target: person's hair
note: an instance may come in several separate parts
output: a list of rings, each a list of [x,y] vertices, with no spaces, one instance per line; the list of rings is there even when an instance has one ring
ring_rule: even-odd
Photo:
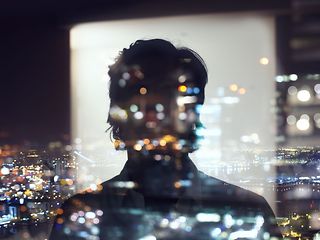
[[[176,92],[177,87],[184,81],[190,83],[199,89],[197,96],[197,104],[203,104],[204,100],[204,89],[207,82],[207,68],[202,58],[194,51],[186,47],[176,48],[171,42],[161,39],[152,39],[148,40],[138,40],[130,45],[129,48],[124,48],[116,59],[114,64],[109,67],[110,85],[109,90],[110,104],[110,108],[121,103],[129,100],[138,94],[140,89],[144,87],[148,90],[148,94],[156,93],[173,97],[172,93]],[[116,140],[122,140],[121,131],[117,123],[110,116],[110,110],[107,122],[110,124],[111,136]]]

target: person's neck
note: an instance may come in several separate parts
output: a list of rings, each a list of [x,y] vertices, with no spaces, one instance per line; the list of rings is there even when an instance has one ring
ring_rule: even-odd
[[[182,190],[176,185],[181,183],[182,180],[193,181],[197,178],[197,169],[190,159],[187,153],[167,153],[169,152],[142,154],[144,153],[128,150],[128,160],[126,163],[123,171],[127,174],[128,180],[136,182],[139,187],[139,191],[144,194],[155,195],[159,194],[166,195],[175,195]]]
[[[128,156],[128,160],[125,167],[129,174],[131,178],[146,176],[145,172],[151,172],[157,169],[162,169],[168,173],[166,174],[173,175],[180,175],[183,179],[187,173],[193,172],[196,170],[195,166],[189,157],[188,153],[176,152],[153,152],[145,153],[133,150],[128,150],[127,152]]]

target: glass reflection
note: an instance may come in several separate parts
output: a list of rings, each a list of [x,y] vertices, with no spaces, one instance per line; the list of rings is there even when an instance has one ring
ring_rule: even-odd
[[[205,64],[199,55],[189,48],[177,48],[167,41],[160,39],[139,40],[124,49],[109,70],[110,82],[109,96],[110,100],[110,109],[108,121],[116,149],[127,151],[128,160],[120,174],[96,188],[74,196],[67,200],[59,210],[49,239],[211,239],[276,239],[281,237],[273,212],[264,198],[254,193],[209,176],[199,171],[188,156],[198,148],[198,140],[202,138],[200,134],[203,127],[199,119],[200,109],[204,101],[204,89],[207,82],[207,72]]]

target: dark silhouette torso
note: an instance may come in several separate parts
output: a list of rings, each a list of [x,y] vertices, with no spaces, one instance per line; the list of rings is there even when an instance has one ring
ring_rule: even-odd
[[[157,176],[152,176],[149,189],[133,185],[129,160],[119,175],[102,184],[103,190],[91,193],[85,192],[74,196],[63,204],[63,214],[57,216],[51,233],[50,240],[63,239],[116,239],[147,239],[212,239],[213,229],[229,234],[233,232],[245,229],[249,232],[257,227],[255,220],[259,221],[263,220],[263,226],[261,226],[256,239],[262,238],[262,234],[266,232],[279,236],[278,230],[274,221],[274,215],[270,207],[263,197],[238,187],[209,176],[199,171],[190,160],[187,172],[180,175],[188,175],[190,179],[184,179],[174,182],[170,174],[161,176],[157,182]]]

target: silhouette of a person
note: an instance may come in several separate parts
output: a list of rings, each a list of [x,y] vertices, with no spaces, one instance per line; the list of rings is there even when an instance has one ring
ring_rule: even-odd
[[[110,108],[108,120],[116,148],[127,150],[128,159],[121,173],[115,177],[103,183],[100,191],[77,194],[65,202],[55,220],[50,239],[133,239],[151,240],[166,239],[268,239],[272,236],[279,236],[271,208],[263,197],[204,174],[197,169],[187,155],[197,149],[198,130],[201,126],[199,119],[199,110],[204,101],[204,91],[207,80],[206,66],[200,56],[189,48],[177,48],[167,41],[160,39],[139,40],[124,49],[109,71],[110,81]]]

